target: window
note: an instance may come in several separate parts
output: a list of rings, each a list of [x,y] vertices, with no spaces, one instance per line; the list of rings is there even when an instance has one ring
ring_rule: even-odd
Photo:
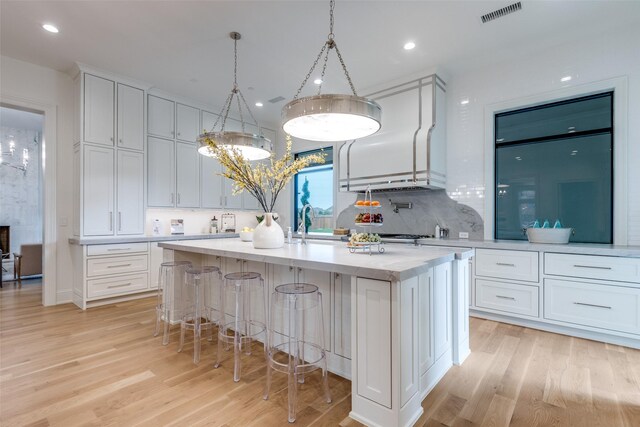
[[[539,106],[495,114],[495,239],[527,240],[522,229],[532,225],[536,219],[542,224],[545,219],[552,225],[558,218],[564,227],[574,227],[573,242],[612,243],[613,234],[613,92],[608,92]]]
[[[298,230],[301,218],[301,212],[304,205],[309,204],[313,209],[313,215],[307,214],[306,224],[308,232],[332,233],[334,226],[334,184],[333,161],[333,148],[329,147],[318,150],[303,152],[295,154],[296,158],[323,151],[326,155],[324,164],[313,164],[300,171],[294,178],[294,204],[293,229]]]

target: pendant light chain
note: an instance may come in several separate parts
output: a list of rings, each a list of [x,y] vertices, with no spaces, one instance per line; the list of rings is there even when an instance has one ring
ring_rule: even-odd
[[[234,40],[234,80],[233,87],[222,108],[211,130],[214,131],[221,119],[222,120],[220,132],[224,132],[227,119],[235,96],[240,119],[242,132],[245,133],[245,124],[242,103],[244,105],[254,123],[258,129],[258,135],[262,134],[261,128],[254,116],[240,89],[239,88],[237,80],[238,56],[237,42],[241,37],[239,33],[233,32],[229,36]]]
[[[327,65],[330,50],[335,48],[335,50],[342,68],[354,96],[358,96],[345,63],[339,50],[334,38],[335,36],[333,31],[334,27],[334,18],[335,0],[330,0],[329,16],[330,20],[328,39],[323,45],[323,46],[299,88],[293,98],[295,101],[299,96],[312,74],[326,50],[326,54],[324,61],[321,78],[324,82],[324,77]],[[322,85],[322,81],[318,90],[318,95],[320,95]]]

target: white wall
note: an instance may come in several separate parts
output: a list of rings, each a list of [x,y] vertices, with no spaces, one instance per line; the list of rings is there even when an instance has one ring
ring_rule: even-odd
[[[623,30],[576,43],[562,44],[551,50],[541,51],[536,55],[515,59],[506,63],[497,63],[458,75],[453,74],[448,82],[447,141],[448,145],[447,158],[448,192],[457,200],[472,207],[480,213],[486,223],[494,220],[485,216],[483,193],[485,186],[493,184],[485,182],[484,160],[485,108],[489,105],[549,92],[550,101],[555,91],[568,86],[575,86],[626,75],[628,79],[628,128],[627,132],[628,150],[628,245],[640,245],[640,119],[640,28]],[[562,83],[559,78],[568,75],[573,77],[570,82]],[[467,105],[459,104],[462,99],[470,99]]]
[[[64,302],[71,301],[72,278],[72,267],[70,249],[67,239],[72,233],[70,226],[72,215],[72,187],[73,169],[71,160],[73,147],[73,84],[71,78],[66,74],[50,69],[10,58],[5,56],[0,56],[0,101],[5,102],[6,97],[17,98],[25,101],[40,104],[55,105],[57,117],[56,129],[57,129],[56,141],[57,159],[45,159],[45,161],[55,160],[57,173],[56,182],[56,210],[58,221],[56,233],[57,237],[55,248],[57,269],[57,276],[54,281],[56,289],[57,302]],[[53,280],[49,277],[44,280]]]

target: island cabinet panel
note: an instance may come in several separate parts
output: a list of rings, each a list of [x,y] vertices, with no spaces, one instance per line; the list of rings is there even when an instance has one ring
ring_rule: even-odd
[[[345,275],[338,273],[334,273],[333,312],[333,329],[334,333],[333,342],[333,348],[335,354],[351,360],[351,276]]]
[[[401,387],[401,405],[403,405],[413,396],[419,391],[420,382],[419,371],[419,316],[419,278],[416,276],[402,282],[400,289],[400,327],[403,333],[400,335],[401,361],[400,365]]]
[[[297,283],[309,283],[317,286],[322,296],[322,300],[324,340],[325,351],[331,351],[331,276],[331,272],[317,270],[313,270],[301,268],[297,268]]]
[[[451,285],[452,281],[451,272],[451,264],[447,263],[434,267],[434,277],[433,308],[434,316],[433,321],[434,331],[433,329],[435,359],[437,360],[445,354],[445,352],[451,348],[452,330],[452,317],[451,313],[452,305],[452,290]]]
[[[420,374],[424,375],[430,367],[434,364],[435,360],[433,342],[431,330],[434,323],[432,306],[433,296],[433,269],[428,272],[419,276],[419,331],[420,337],[419,346]]]
[[[356,337],[358,358],[357,369],[357,395],[391,409],[391,321],[391,287],[389,282],[358,277],[356,281]]]

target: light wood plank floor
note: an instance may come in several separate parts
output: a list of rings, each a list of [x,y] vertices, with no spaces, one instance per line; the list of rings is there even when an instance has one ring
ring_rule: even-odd
[[[147,299],[90,309],[84,312],[70,304],[46,308],[41,306],[41,286],[26,280],[21,290],[8,283],[0,292],[0,426],[90,425],[97,426],[165,425],[184,426],[286,426],[286,384],[284,375],[275,375],[270,401],[261,400],[265,367],[258,357],[247,358],[241,383],[233,383],[229,362],[217,370],[211,368],[215,345],[203,341],[202,361],[198,367],[192,363],[190,346],[184,353],[176,354],[177,328],[168,347],[162,347],[160,337],[152,337],[155,300]],[[640,351],[478,319],[471,319],[472,354],[462,367],[453,367],[423,403],[425,412],[417,426],[640,426]],[[360,424],[347,418],[350,407],[350,382],[332,374],[329,381],[334,400],[329,406],[320,398],[318,376],[314,374],[301,388],[297,425],[354,427]]]

